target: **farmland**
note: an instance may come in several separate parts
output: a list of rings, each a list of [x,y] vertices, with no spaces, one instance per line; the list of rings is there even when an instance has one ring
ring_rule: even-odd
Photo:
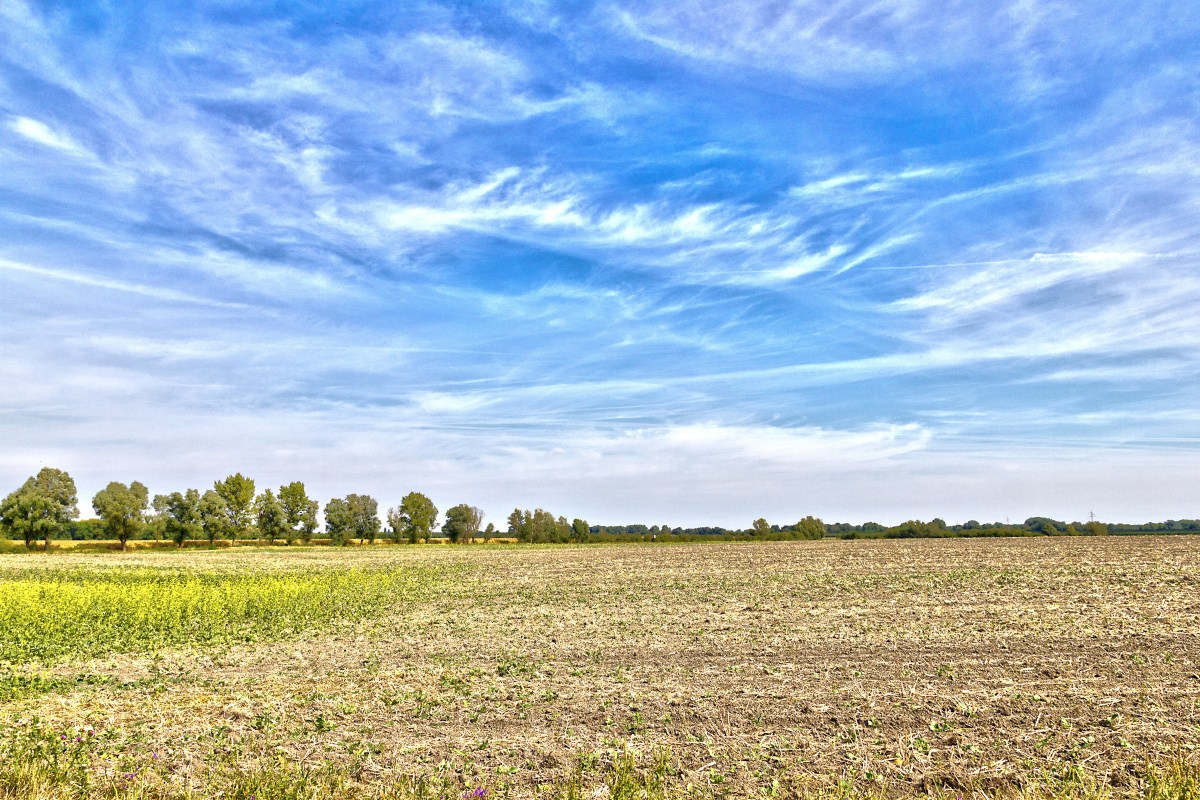
[[[1076,539],[851,541],[663,545],[289,548],[167,552],[20,554],[0,559],[0,797],[255,798],[486,797],[1049,796],[1196,796],[1200,783],[1200,538],[1180,536]]]

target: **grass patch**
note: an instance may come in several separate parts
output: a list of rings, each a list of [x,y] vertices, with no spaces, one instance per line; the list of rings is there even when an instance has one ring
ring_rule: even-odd
[[[19,699],[45,693],[62,690],[68,686],[67,682],[58,679],[36,674],[23,674],[11,671],[0,672],[0,702]]]

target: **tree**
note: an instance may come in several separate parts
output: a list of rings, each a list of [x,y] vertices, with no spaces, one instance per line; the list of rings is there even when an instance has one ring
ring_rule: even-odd
[[[400,507],[393,507],[388,510],[386,517],[388,526],[388,532],[395,542],[399,543],[406,534],[405,518]]]
[[[1104,536],[1108,534],[1108,527],[1104,523],[1093,520],[1088,522],[1085,528],[1087,535],[1096,536]]]
[[[202,523],[201,498],[197,489],[187,489],[185,493],[174,492],[166,496],[158,494],[155,498],[155,507],[160,509],[164,518],[166,534],[181,548],[189,538],[198,538],[205,533]]]
[[[587,522],[579,518],[575,518],[572,522],[572,541],[578,542],[582,542],[586,541],[590,534],[590,529]]]
[[[796,534],[796,538],[811,540],[816,540],[823,539],[826,533],[826,526],[820,519],[809,515],[797,522],[794,528]]]
[[[221,481],[214,482],[214,489],[224,501],[229,524],[226,529],[232,544],[239,536],[246,536],[250,526],[252,505],[255,497],[255,484],[253,480],[245,477],[239,472]]]
[[[771,533],[771,529],[769,523],[763,518],[758,518],[752,523],[751,534],[757,537],[764,537]]]
[[[201,529],[211,547],[217,538],[224,538],[228,537],[231,523],[227,505],[223,497],[214,490],[207,490],[199,500],[198,507]]]
[[[482,522],[483,512],[477,508],[464,503],[454,506],[446,512],[446,519],[442,529],[452,543],[457,543],[461,540],[471,540],[479,531],[479,526]]]
[[[329,536],[331,545],[341,546],[346,544],[348,535],[353,529],[353,511],[346,499],[338,498],[333,498],[325,506],[325,515],[326,531]]]
[[[563,517],[556,518],[551,513],[539,508],[532,511],[516,509],[508,516],[508,528],[509,534],[516,537],[518,541],[537,543],[568,541],[573,534],[572,525]]]
[[[66,523],[79,516],[76,486],[67,472],[45,466],[36,475],[31,477],[18,489],[13,491],[0,502],[0,528],[10,536],[19,535],[24,539],[26,547],[31,549],[36,538],[43,538],[48,552],[51,540]]]
[[[361,543],[365,540],[373,544],[380,531],[381,524],[377,514],[378,504],[376,500],[368,495],[349,494],[345,499],[350,511],[350,531]]]
[[[420,539],[428,540],[438,516],[438,509],[428,497],[418,492],[411,492],[402,499],[400,506],[389,510],[389,521],[398,539],[402,534],[409,542],[414,544]]]
[[[468,535],[468,539],[472,542],[479,533],[485,514],[479,507],[470,506],[470,523]]]
[[[529,512],[517,508],[507,517],[508,529],[509,535],[517,539],[518,541],[525,542],[530,540],[529,521]]]
[[[308,543],[317,527],[317,515],[319,503],[308,498],[304,483],[297,481],[280,488],[278,497],[283,508],[287,530],[285,537],[289,546],[293,541],[298,532],[303,542]]]
[[[167,512],[166,503],[167,497],[163,495],[155,495],[150,503],[151,512],[146,514],[144,518],[144,538],[155,540],[164,540],[168,538],[167,529]]]
[[[103,521],[108,535],[119,540],[122,550],[126,549],[127,540],[138,532],[144,524],[144,513],[147,507],[149,498],[147,488],[137,480],[128,485],[113,481],[95,495],[92,502],[94,510]]]
[[[489,522],[486,528],[482,533],[485,542],[489,541],[495,535],[496,531],[495,527],[493,523]]]
[[[289,537],[292,529],[288,526],[285,509],[269,487],[255,499],[255,515],[260,537],[265,537],[272,546],[276,538],[283,537]]]

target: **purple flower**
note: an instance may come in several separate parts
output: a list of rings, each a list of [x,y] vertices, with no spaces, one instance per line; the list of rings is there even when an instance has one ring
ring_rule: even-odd
[[[462,796],[464,799],[471,798],[482,798],[486,796],[486,789],[481,786],[470,791],[464,792]]]

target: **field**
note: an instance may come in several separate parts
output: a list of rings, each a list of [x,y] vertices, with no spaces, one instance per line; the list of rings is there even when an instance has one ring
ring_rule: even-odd
[[[1192,536],[1102,539],[938,540],[671,545],[391,547],[0,555],[0,797],[269,798],[448,797],[702,797],[841,796],[1200,797],[1200,539]]]

